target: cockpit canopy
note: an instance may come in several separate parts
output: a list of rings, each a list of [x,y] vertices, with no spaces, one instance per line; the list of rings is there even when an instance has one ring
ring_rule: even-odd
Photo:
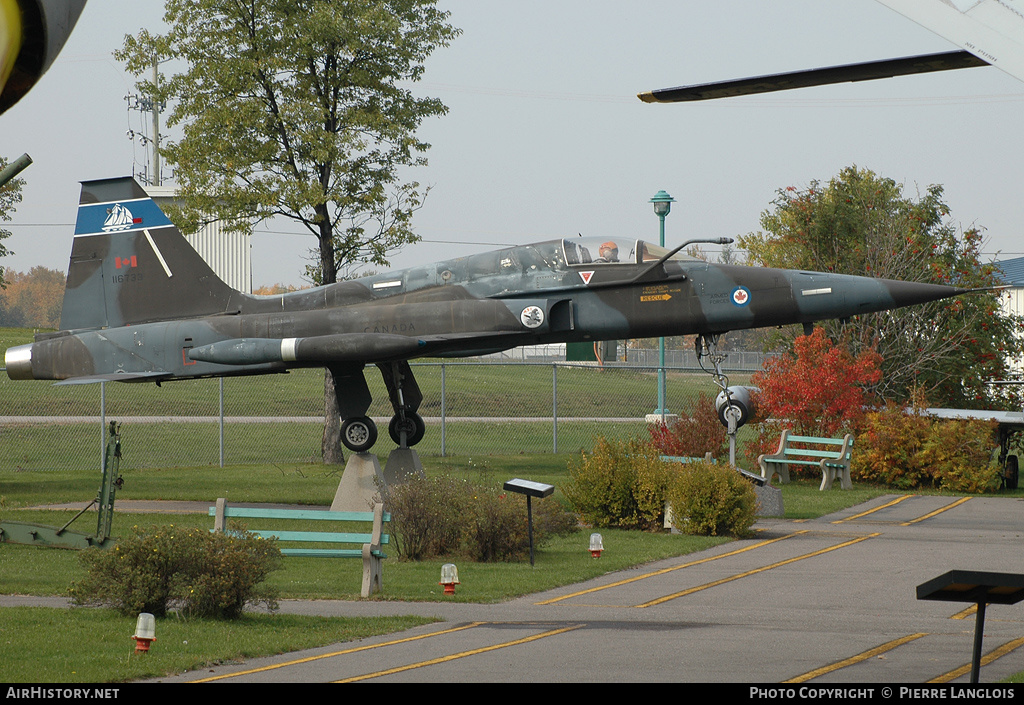
[[[574,239],[562,239],[564,261],[569,265],[581,265],[618,263],[639,264],[657,261],[670,251],[664,247],[644,241],[625,238],[604,238],[583,237]],[[672,260],[691,261],[695,259],[680,252],[672,256]]]

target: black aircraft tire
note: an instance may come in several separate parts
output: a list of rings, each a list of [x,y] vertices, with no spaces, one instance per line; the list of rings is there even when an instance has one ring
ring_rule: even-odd
[[[419,443],[423,438],[425,434],[425,423],[420,415],[414,412],[406,412],[405,419],[406,445],[411,447]],[[389,434],[392,440],[397,444],[401,445],[401,436],[400,436],[402,420],[401,416],[395,415],[391,420],[389,424]]]
[[[1005,487],[1010,490],[1017,489],[1019,476],[1018,456],[1014,455],[1010,455],[1006,458],[1004,474]]]
[[[378,435],[376,424],[368,417],[353,417],[345,419],[341,426],[341,434],[342,442],[349,450],[359,453],[368,451],[376,442]]]

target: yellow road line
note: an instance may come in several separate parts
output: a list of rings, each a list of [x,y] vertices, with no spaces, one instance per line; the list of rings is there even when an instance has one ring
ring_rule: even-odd
[[[1015,650],[1024,644],[1024,636],[1006,643],[990,652],[981,658],[980,666],[988,665],[997,659]],[[962,676],[970,672],[973,664],[969,663],[926,682],[931,683],[945,683]]]
[[[960,505],[964,503],[970,499],[970,497],[964,497],[946,506],[910,521],[901,523],[900,526],[908,526],[913,524],[933,517],[944,512]]]
[[[843,519],[831,522],[832,524],[837,524],[858,519],[878,511],[879,511],[890,507],[917,495],[904,495],[878,507],[863,512]]]
[[[583,624],[552,630],[528,637],[487,647],[461,652],[447,656],[367,674],[352,677],[333,682],[340,683],[350,683],[394,674],[422,667],[443,663],[461,658],[484,653],[507,647],[524,644],[547,637],[568,632],[580,628]]]
[[[976,614],[978,608],[977,604],[974,604],[952,615],[951,615],[950,619],[966,619],[966,618]]]
[[[862,653],[837,662],[811,671],[788,680],[782,681],[784,683],[803,683],[815,678],[878,656],[902,645],[927,635],[926,633],[917,633],[894,640],[873,648]]]
[[[648,578],[669,573],[673,571],[697,565],[719,559],[735,555],[771,544],[797,535],[808,533],[807,529],[774,539],[770,539],[739,549],[729,552],[712,556],[669,568],[658,570],[605,585],[587,589],[536,603],[538,605],[547,605],[575,597],[627,584]]]
[[[468,624],[423,635],[403,638],[377,644],[367,645],[295,660],[258,668],[210,677],[190,682],[200,683],[210,682],[297,665],[333,657],[389,646],[410,642],[460,631],[485,624],[485,622],[473,622]]]
[[[644,608],[656,605],[706,589],[720,585],[798,561],[820,555],[849,546],[879,535],[879,533],[874,533],[867,536],[860,537],[837,545],[791,558],[715,581],[698,586],[637,605],[638,608]]]

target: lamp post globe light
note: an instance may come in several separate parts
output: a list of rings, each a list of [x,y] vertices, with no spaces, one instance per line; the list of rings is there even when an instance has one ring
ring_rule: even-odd
[[[654,205],[654,210],[659,219],[659,244],[663,249],[665,246],[665,219],[671,209],[671,204],[676,200],[662,189],[649,200]],[[665,343],[662,336],[659,340],[659,364],[658,407],[654,413],[661,416],[663,424],[668,413],[665,402],[666,383],[665,366]]]

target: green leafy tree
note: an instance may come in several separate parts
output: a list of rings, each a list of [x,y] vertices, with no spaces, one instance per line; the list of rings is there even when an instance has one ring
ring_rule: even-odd
[[[184,205],[174,214],[181,229],[191,230],[212,216],[227,222],[253,222],[281,216],[297,222],[316,239],[316,261],[306,272],[316,284],[336,283],[339,269],[361,261],[386,266],[389,253],[418,239],[411,229],[411,217],[424,195],[416,181],[402,182],[406,168],[422,164],[429,145],[414,136],[423,119],[443,115],[447,109],[438,99],[415,97],[408,86],[422,77],[424,60],[438,47],[446,46],[460,32],[447,23],[448,13],[437,9],[435,0],[166,0],[167,35],[156,35],[144,30],[127,38],[117,55],[136,76],[149,76],[154,64],[185,67],[180,73],[137,82],[141,93],[154,100],[172,104],[167,125],[181,127],[182,138],[165,144],[162,154],[173,165]],[[339,460],[337,411],[334,407],[330,372],[325,383],[327,414],[324,447],[327,460]]]
[[[18,204],[22,201],[22,189],[25,182],[20,178],[15,178],[0,188],[0,221],[6,222],[11,220]],[[0,258],[13,253],[2,242],[11,236],[11,232],[5,228],[0,228]],[[4,268],[0,266],[0,289],[5,288],[6,284],[4,277]],[[0,156],[0,170],[8,166],[8,160]]]
[[[963,231],[950,220],[941,185],[933,185],[916,197],[907,196],[901,184],[852,165],[824,185],[814,180],[806,189],[780,189],[771,209],[762,214],[762,232],[740,237],[740,245],[747,249],[751,261],[768,266],[844,273],[972,288],[998,285],[994,265],[981,262],[982,235],[976,228]],[[979,409],[1004,402],[985,382],[1007,375],[1007,360],[1019,351],[1021,344],[1012,333],[1021,325],[1018,318],[1001,314],[996,292],[971,294],[918,306],[856,317],[840,332],[841,322],[825,323],[832,339],[847,338],[854,356],[873,347],[882,357],[882,378],[876,390],[883,399],[905,401],[917,387],[932,405]]]

